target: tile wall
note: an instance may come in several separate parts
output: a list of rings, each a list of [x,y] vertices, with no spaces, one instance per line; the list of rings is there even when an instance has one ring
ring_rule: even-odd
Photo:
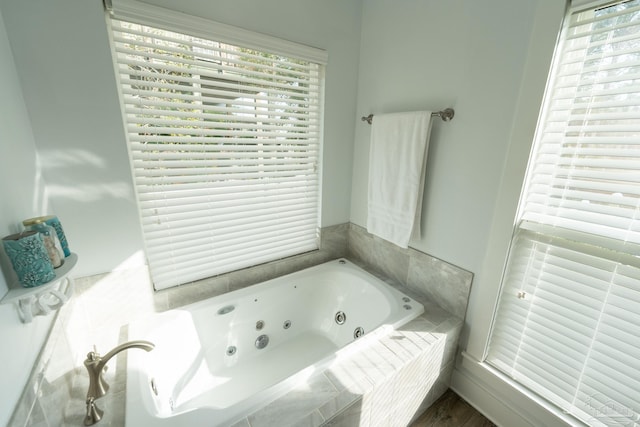
[[[362,228],[353,224],[343,224],[322,229],[321,250],[153,293],[146,268],[131,269],[90,277],[76,279],[75,296],[61,309],[8,427],[41,426],[81,426],[84,418],[84,398],[89,382],[82,362],[94,345],[102,355],[121,342],[136,337],[128,337],[126,325],[139,318],[228,292],[340,257],[349,258],[426,305],[434,308],[441,307],[460,323],[464,316],[472,277],[470,273],[413,249],[404,250],[369,234]],[[99,426],[122,426],[124,417],[124,389],[126,365],[126,353],[122,353],[110,362],[106,377],[111,386],[109,394],[97,403],[106,414]],[[442,389],[439,394],[434,387],[431,393],[434,401],[446,388],[452,365],[446,362],[437,376]],[[456,327],[453,334],[447,335],[447,342],[457,342],[460,327]],[[455,345],[449,345],[447,359],[453,360]],[[363,407],[353,403],[352,408]]]
[[[427,254],[411,248],[403,249],[369,233],[363,227],[350,223],[348,227],[347,252],[347,258],[353,261],[359,261],[368,271],[380,274],[403,286],[403,292],[412,292],[422,298],[435,303],[455,316],[464,318],[466,311],[473,275],[472,273]]]

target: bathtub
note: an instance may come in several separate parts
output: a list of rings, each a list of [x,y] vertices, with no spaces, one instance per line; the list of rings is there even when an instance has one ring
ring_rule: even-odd
[[[126,422],[127,426],[228,426],[284,394],[298,382],[356,351],[361,351],[370,342],[424,313],[423,306],[350,262],[340,259],[310,268],[177,309],[158,314],[129,326],[129,339],[147,339],[157,346],[150,352],[131,350],[127,357]]]

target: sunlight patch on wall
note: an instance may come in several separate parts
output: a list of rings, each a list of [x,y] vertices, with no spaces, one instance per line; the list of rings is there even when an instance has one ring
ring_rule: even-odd
[[[50,197],[55,198],[65,198],[80,202],[92,202],[107,198],[133,200],[133,192],[131,186],[123,182],[115,182],[104,184],[78,184],[70,185],[52,184],[48,185],[48,192]]]
[[[69,345],[72,355],[80,365],[86,354],[95,345],[100,353],[104,354],[122,341],[121,335],[125,330],[128,323],[154,312],[155,310],[152,288],[143,252],[138,250],[108,273],[76,279],[72,306],[66,318],[66,328]]]
[[[106,163],[104,159],[87,150],[75,149],[64,149],[48,150],[39,150],[39,155],[41,167],[46,170],[61,168],[66,168],[72,166],[82,166],[94,168],[106,169]]]

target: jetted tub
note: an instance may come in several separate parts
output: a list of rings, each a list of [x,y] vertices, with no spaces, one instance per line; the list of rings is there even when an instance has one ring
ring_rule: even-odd
[[[151,352],[128,351],[127,371],[126,424],[130,426],[228,426],[287,392],[292,386],[336,360],[362,348],[367,342],[391,331],[423,313],[424,307],[347,260],[336,260],[223,295],[159,314],[129,326],[129,339],[146,339],[157,345]]]

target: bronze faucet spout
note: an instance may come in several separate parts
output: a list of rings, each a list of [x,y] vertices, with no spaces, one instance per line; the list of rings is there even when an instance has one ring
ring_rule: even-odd
[[[86,399],[87,405],[87,414],[84,424],[87,426],[92,425],[99,421],[103,412],[96,407],[94,401],[107,393],[109,386],[105,380],[103,375],[107,362],[114,356],[123,351],[132,348],[139,348],[150,352],[156,345],[148,341],[140,340],[136,340],[123,343],[114,348],[105,355],[101,357],[97,352],[92,351],[87,354],[87,358],[84,363],[89,375],[89,386]]]
[[[132,348],[138,348],[146,350],[148,352],[152,350],[155,346],[154,344],[148,341],[140,340],[133,341],[129,341],[119,345],[100,358],[97,368],[103,368],[110,359],[119,353],[125,350]]]

